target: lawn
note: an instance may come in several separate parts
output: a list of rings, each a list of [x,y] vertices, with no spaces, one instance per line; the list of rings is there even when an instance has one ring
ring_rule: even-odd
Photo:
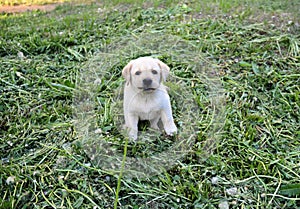
[[[147,1],[133,0],[121,1],[107,1],[58,5],[54,11],[48,12],[35,11],[16,14],[0,13],[0,208],[221,208],[300,208],[300,56],[299,1],[260,0],[224,1]],[[122,130],[122,88],[124,81],[121,70],[130,60],[142,56],[158,57],[172,69],[166,84],[169,88],[174,118],[179,130],[176,136],[168,137],[163,134],[159,135],[147,128],[147,124],[142,124],[140,141],[134,142],[125,137]]]

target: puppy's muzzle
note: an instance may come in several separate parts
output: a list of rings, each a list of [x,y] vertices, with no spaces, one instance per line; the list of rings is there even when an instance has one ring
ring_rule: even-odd
[[[141,89],[143,89],[145,91],[153,91],[156,89],[152,87],[152,79],[146,78],[147,79],[143,79],[143,87],[138,88]]]
[[[147,79],[143,79],[143,86],[147,88],[150,87],[152,83],[152,79],[146,78]]]

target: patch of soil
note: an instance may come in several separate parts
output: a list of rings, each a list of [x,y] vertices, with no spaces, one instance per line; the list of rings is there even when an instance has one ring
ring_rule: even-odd
[[[0,13],[18,13],[30,11],[34,11],[38,10],[43,11],[50,11],[54,10],[57,6],[61,4],[62,3],[58,3],[54,4],[38,5],[25,5],[7,6],[0,6]]]

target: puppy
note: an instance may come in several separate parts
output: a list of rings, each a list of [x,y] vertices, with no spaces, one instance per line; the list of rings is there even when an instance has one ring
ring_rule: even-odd
[[[142,57],[131,61],[125,66],[122,72],[122,76],[125,78],[126,82],[124,90],[124,103],[123,103],[125,122],[125,126],[128,130],[129,137],[132,139],[137,140],[138,128],[138,120],[150,120],[150,127],[154,129],[158,129],[158,122],[161,118],[165,132],[169,135],[177,134],[177,128],[173,119],[169,95],[168,96],[167,89],[163,84],[169,74],[169,67],[160,60],[149,57]]]

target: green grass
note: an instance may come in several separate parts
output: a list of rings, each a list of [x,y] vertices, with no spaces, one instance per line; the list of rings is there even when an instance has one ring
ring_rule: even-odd
[[[18,14],[1,14],[0,21],[0,208],[113,208],[115,203],[120,208],[218,208],[221,202],[227,201],[231,208],[299,208],[300,192],[300,108],[300,58],[299,13],[294,11],[299,7],[298,1],[204,1],[200,4],[189,2],[185,4],[159,1],[147,2],[134,1],[84,5],[62,5],[50,13],[39,12]],[[122,160],[124,149],[128,160],[135,157],[140,158],[165,151],[175,144],[174,138],[161,137],[153,140],[126,143],[119,130],[114,111],[116,92],[123,84],[121,73],[122,67],[130,60],[136,57],[151,54],[156,55],[171,67],[171,77],[179,86],[169,83],[175,120],[178,125],[182,123],[181,132],[197,125],[192,140],[192,149],[174,164],[158,174],[150,176],[138,175],[130,178],[118,168],[113,171],[97,164],[95,159],[85,150],[96,147],[104,141],[119,152]],[[87,89],[78,80],[83,70],[94,70],[101,79],[96,87],[93,83],[95,76],[86,76],[88,87],[95,91],[93,98],[95,124],[101,136],[99,140],[84,139],[74,120],[74,101]],[[222,111],[211,105],[210,96],[217,88],[221,89],[225,100]],[[184,87],[196,105],[197,111],[187,108],[181,99],[185,95]],[[158,34],[174,37],[184,41],[174,43],[174,48],[168,50],[173,41],[154,42],[161,39]],[[218,83],[207,82],[204,72],[213,70],[219,77]],[[152,33],[153,43],[142,38]],[[237,188],[237,192],[232,194],[227,189]],[[164,156],[157,160],[162,161],[171,156]],[[198,59],[198,63],[193,62],[194,57]],[[215,137],[214,143],[207,143]],[[198,119],[189,118],[189,114]],[[218,121],[222,125],[214,126]],[[149,45],[155,49],[149,50]]]

